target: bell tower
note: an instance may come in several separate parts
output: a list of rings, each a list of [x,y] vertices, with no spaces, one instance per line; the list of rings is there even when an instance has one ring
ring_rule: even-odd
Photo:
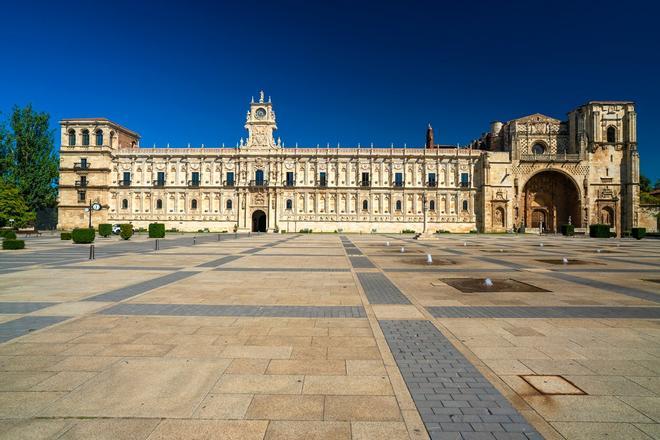
[[[247,113],[245,128],[248,130],[248,139],[244,144],[241,139],[241,147],[258,148],[272,148],[281,146],[280,139],[276,142],[273,136],[273,132],[277,129],[275,112],[273,111],[270,96],[267,101],[264,98],[264,92],[260,90],[258,102],[252,98],[250,105],[250,109]]]

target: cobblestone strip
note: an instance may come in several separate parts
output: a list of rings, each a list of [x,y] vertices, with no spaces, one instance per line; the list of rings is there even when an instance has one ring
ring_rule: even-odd
[[[237,272],[349,272],[351,269],[339,268],[308,268],[300,267],[296,268],[290,267],[220,267],[213,269],[214,271]]]
[[[71,318],[67,316],[25,316],[11,321],[0,323],[0,344],[15,338],[60,322]]]
[[[428,321],[414,320],[386,320],[378,322],[430,436],[432,440],[449,439],[454,440],[469,439],[510,440],[543,439],[534,429],[465,357]]]
[[[361,269],[368,268],[376,268],[376,266],[370,261],[368,257],[364,256],[349,256],[349,259],[353,268],[357,268]]]
[[[55,302],[0,302],[0,314],[24,314],[33,312],[41,309],[59,304]]]
[[[110,302],[120,301],[163,286],[176,282],[199,273],[200,272],[186,271],[180,271],[156,278],[118,289],[108,292],[83,299],[83,301],[112,301]]]
[[[382,273],[358,272],[356,274],[368,299],[370,304],[410,304],[410,300]]]
[[[660,307],[617,307],[595,306],[584,307],[580,306],[556,307],[535,307],[479,306],[463,307],[457,306],[455,307],[427,307],[428,311],[436,318],[607,318],[660,319]]]
[[[367,318],[363,306],[255,306],[233,305],[209,305],[144,304],[138,304],[122,303],[103,310],[98,313],[106,315],[159,315],[182,316],[237,316],[309,318]]]
[[[550,276],[575,283],[628,296],[655,302],[660,302],[660,294],[608,283],[602,281],[587,279],[566,273],[553,271],[553,272],[544,273],[544,275]]]
[[[230,256],[225,256],[214,260],[197,265],[197,267],[215,267],[223,265],[241,258],[241,256],[235,255],[228,255]]]

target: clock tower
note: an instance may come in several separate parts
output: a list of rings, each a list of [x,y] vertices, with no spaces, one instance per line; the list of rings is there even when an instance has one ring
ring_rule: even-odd
[[[277,129],[275,113],[272,108],[270,97],[265,101],[264,96],[264,92],[260,91],[258,103],[253,98],[250,105],[250,109],[247,113],[245,128],[248,130],[248,138],[245,144],[241,141],[241,146],[251,148],[272,148],[282,146],[278,138],[277,144],[273,136],[273,132]]]

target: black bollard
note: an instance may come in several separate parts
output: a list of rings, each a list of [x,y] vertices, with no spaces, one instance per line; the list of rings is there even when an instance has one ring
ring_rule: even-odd
[[[197,244],[196,243],[196,237],[193,237],[193,245]]]
[[[159,241],[157,238],[155,241],[155,251],[158,251],[159,249]]]
[[[92,245],[90,245],[89,255],[89,259],[92,260],[96,259],[95,258],[95,251],[93,243]]]

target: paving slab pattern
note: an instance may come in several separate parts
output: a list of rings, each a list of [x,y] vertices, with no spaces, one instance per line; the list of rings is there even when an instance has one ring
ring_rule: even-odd
[[[542,439],[540,435],[483,376],[430,322],[418,320],[385,320],[379,322],[395,360],[432,439],[491,438],[505,439],[509,438]]]

